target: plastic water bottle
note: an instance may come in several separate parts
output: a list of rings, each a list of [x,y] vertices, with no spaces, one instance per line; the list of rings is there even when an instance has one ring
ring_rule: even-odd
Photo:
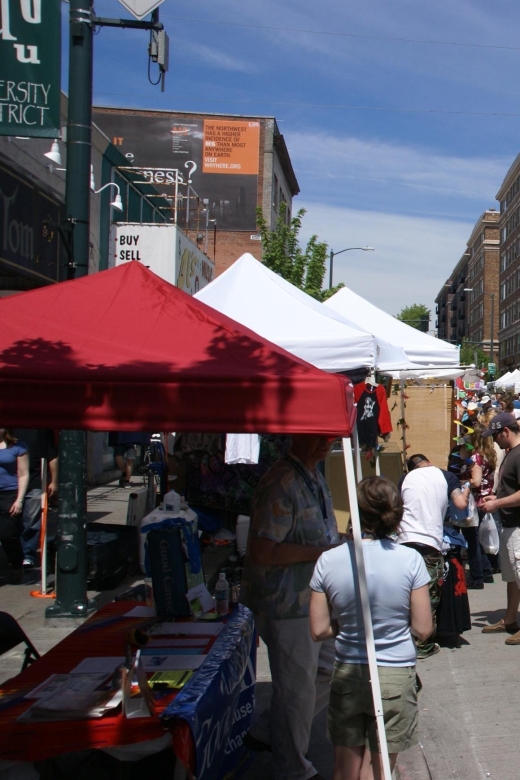
[[[236,545],[239,556],[243,557],[246,552],[250,521],[250,516],[239,515],[237,519],[236,530]]]
[[[164,495],[162,507],[163,511],[172,512],[176,513],[180,511],[181,499],[180,495],[174,490],[171,490]]]
[[[229,611],[229,600],[230,588],[224,572],[221,572],[215,587],[215,591],[214,595],[216,603],[216,613],[219,615],[227,615]]]

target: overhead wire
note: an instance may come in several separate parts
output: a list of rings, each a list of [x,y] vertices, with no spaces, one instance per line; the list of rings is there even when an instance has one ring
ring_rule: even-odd
[[[216,98],[209,98],[197,96],[172,95],[165,92],[164,97],[177,100],[256,105],[267,105],[287,107],[315,108],[385,112],[455,115],[468,116],[503,117],[514,118],[520,117],[520,112],[494,112],[439,109],[421,109],[402,107],[367,106],[344,104],[330,104],[290,101],[260,100],[245,100],[228,97]],[[115,95],[133,98],[137,97],[150,98],[150,95],[135,93],[124,93],[120,91],[110,92],[102,90],[95,90],[95,95]]]
[[[235,22],[212,19],[201,19],[161,13],[161,20],[166,18],[198,24],[202,23],[253,29],[327,36],[383,41],[413,43],[456,47],[477,48],[516,51],[520,51],[520,46],[501,45],[455,41],[445,41],[433,39],[410,38],[391,36],[385,36],[322,30],[317,30],[301,28],[282,27],[271,25],[263,25],[240,22]]]

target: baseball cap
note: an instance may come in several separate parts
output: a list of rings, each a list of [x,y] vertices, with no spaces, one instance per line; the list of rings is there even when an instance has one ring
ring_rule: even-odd
[[[512,414],[505,412],[501,412],[492,419],[488,428],[482,433],[482,437],[487,437],[492,436],[507,427],[510,428],[513,424],[517,424],[517,420]]]
[[[485,395],[481,397],[480,402],[481,404],[485,404],[491,401],[491,399],[489,395]]]
[[[473,402],[469,402],[467,405],[467,410],[470,411],[474,411],[478,409],[479,408],[477,403]]]

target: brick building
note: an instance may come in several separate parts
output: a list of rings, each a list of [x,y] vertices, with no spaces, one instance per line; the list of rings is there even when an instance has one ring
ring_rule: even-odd
[[[499,284],[499,367],[498,375],[509,369],[520,366],[520,155],[518,155],[508,171],[496,197],[500,204],[500,251]]]
[[[128,161],[129,167],[143,171],[144,180],[151,182],[163,193],[162,208],[215,263],[217,276],[246,251],[261,259],[262,249],[257,230],[255,209],[260,206],[269,225],[273,229],[281,201],[287,204],[286,219],[290,220],[292,213],[292,198],[300,192],[284,139],[273,117],[239,116],[127,109],[94,107],[94,120]],[[179,175],[183,177],[183,183],[176,187],[174,181]]]
[[[494,209],[489,209],[484,212],[476,223],[467,245],[469,255],[466,286],[472,290],[466,292],[467,328],[468,340],[476,345],[481,345],[485,352],[490,356],[491,338],[493,339],[493,357],[496,358],[498,347],[499,305],[498,289],[500,245],[500,230],[499,226],[500,214]]]
[[[467,294],[464,289],[467,285],[467,275],[470,256],[467,250],[462,256],[441,289],[436,298],[436,326],[438,338],[459,345],[463,339],[468,337],[468,329],[466,312],[467,302]]]

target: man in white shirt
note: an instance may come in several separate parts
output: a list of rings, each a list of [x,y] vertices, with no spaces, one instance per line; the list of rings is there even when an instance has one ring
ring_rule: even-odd
[[[429,590],[434,630],[431,637],[424,641],[417,642],[417,658],[423,659],[438,652],[441,647],[433,641],[436,631],[436,612],[439,602],[443,576],[443,558],[442,553],[443,525],[450,498],[458,509],[464,509],[467,505],[470,491],[469,487],[461,489],[458,479],[450,472],[437,468],[423,454],[417,454],[410,457],[407,462],[408,473],[401,480],[400,487],[404,510],[397,541],[416,550],[422,555],[430,576]]]

